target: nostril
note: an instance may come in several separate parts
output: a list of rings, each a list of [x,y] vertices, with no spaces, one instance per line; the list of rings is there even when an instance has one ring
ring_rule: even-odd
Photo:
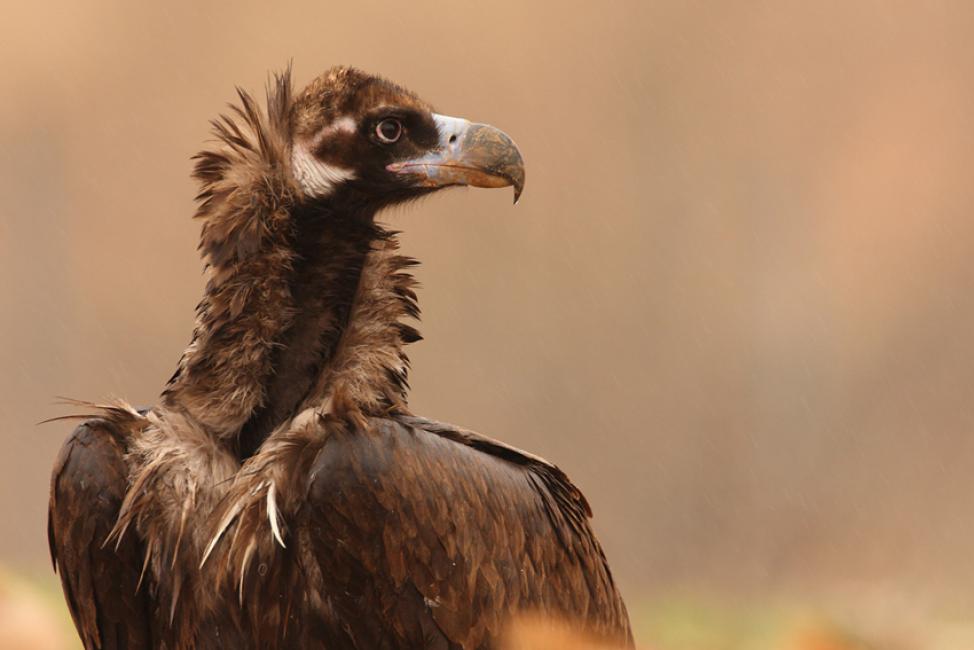
[[[457,139],[457,135],[456,134],[452,134],[449,139],[449,143],[451,144],[455,143]]]

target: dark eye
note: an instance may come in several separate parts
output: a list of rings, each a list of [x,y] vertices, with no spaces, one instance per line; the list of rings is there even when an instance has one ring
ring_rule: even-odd
[[[379,140],[384,143],[394,143],[401,137],[402,131],[402,124],[398,119],[390,118],[386,118],[379,122],[376,127],[376,134]]]

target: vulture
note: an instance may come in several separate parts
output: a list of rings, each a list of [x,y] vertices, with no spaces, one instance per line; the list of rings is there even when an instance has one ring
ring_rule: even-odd
[[[591,506],[560,469],[539,457],[478,433],[415,415],[408,409],[406,345],[421,338],[413,325],[419,315],[410,258],[400,253],[396,234],[375,219],[382,210],[450,186],[513,187],[516,201],[525,181],[522,156],[510,137],[494,127],[440,114],[417,95],[383,78],[337,66],[294,94],[289,69],[270,79],[265,109],[239,88],[239,102],[212,124],[216,143],[195,157],[200,244],[207,277],[191,340],[155,406],[138,409],[122,401],[77,402],[81,423],[66,440],[53,467],[48,528],[51,555],[80,638],[87,649],[348,648],[495,648],[510,617],[524,613],[559,619],[623,647],[633,644],[627,612],[591,523]]]

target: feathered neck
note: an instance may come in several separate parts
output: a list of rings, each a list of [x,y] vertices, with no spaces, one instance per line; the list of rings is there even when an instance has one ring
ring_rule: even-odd
[[[161,399],[164,408],[180,411],[212,435],[226,442],[240,459],[252,455],[272,431],[309,407],[349,419],[390,412],[405,412],[408,360],[402,348],[420,336],[401,319],[418,316],[413,279],[405,270],[416,262],[397,253],[396,234],[373,223],[374,212],[366,208],[345,209],[339,199],[305,202],[289,170],[291,87],[288,73],[279,76],[268,92],[266,117],[247,93],[238,90],[241,106],[233,106],[234,115],[212,122],[221,148],[199,153],[194,175],[201,183],[197,217],[203,221],[200,247],[209,277],[198,309],[194,335]]]

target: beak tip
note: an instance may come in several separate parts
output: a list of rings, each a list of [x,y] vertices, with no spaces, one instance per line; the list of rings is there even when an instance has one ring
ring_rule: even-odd
[[[513,203],[516,205],[518,203],[524,189],[525,183],[525,178],[523,162],[518,151],[518,160],[513,173],[507,178],[509,179],[514,191],[514,199]]]

